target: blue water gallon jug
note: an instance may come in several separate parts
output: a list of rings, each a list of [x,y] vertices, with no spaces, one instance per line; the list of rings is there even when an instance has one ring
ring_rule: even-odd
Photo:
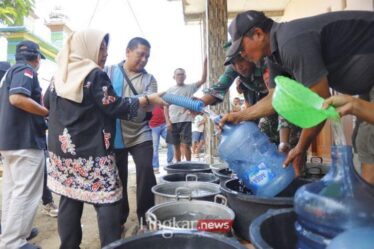
[[[229,167],[235,175],[240,175],[240,171],[241,167],[240,165],[240,161],[226,161]]]
[[[331,239],[348,229],[364,226],[374,226],[374,187],[363,180],[359,174],[355,171],[352,160],[352,150],[351,146],[345,145],[334,145],[331,150],[332,163],[331,168],[327,175],[318,182],[313,183],[303,186],[296,192],[294,200],[294,208],[297,215],[297,219],[295,226],[298,237],[298,248],[314,248],[312,249],[325,248],[331,241]]]
[[[251,151],[253,151],[254,141],[267,136],[261,133],[256,123],[252,122],[242,122],[236,125],[230,124],[225,124],[222,130],[221,137],[218,149],[219,154],[220,158],[228,162],[233,161],[246,161],[250,159],[251,155]]]
[[[357,228],[349,229],[348,230],[340,234],[331,241],[331,242],[326,249],[373,249],[374,247],[374,227],[361,227]]]
[[[267,136],[260,131],[256,123],[252,122],[243,122],[237,125],[224,124],[220,144],[218,149],[220,157],[228,163],[230,167],[249,189],[256,195],[260,196],[273,197],[287,187],[292,181],[294,177],[294,172],[291,166],[286,169],[281,168],[285,158],[283,154],[279,153],[275,145],[271,143]],[[164,94],[163,99],[169,103],[181,106],[185,108],[199,112],[203,112],[209,116],[215,123],[219,123],[220,117],[209,109],[205,108],[203,102],[172,94]]]
[[[292,165],[285,169],[281,167],[285,159],[285,155],[278,152],[276,145],[271,143],[269,139],[265,134],[261,132],[256,124],[252,122],[243,122],[237,125],[226,124],[223,128],[221,139],[218,149],[219,154],[222,159],[228,162],[229,166],[243,182],[252,193],[258,196],[271,197],[275,196],[288,186],[292,182],[295,176]]]
[[[288,186],[293,180],[295,176],[293,168],[289,167],[285,169],[281,167],[285,157],[278,153],[272,152],[266,155],[256,162],[249,162],[241,161],[239,165],[240,169],[238,174],[238,178],[242,180],[246,187],[250,189],[252,193],[258,196],[267,197],[274,197]]]

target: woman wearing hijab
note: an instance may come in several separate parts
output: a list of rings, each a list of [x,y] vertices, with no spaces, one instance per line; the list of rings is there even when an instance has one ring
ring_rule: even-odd
[[[92,29],[71,34],[56,59],[58,68],[54,78],[45,96],[45,104],[49,111],[49,136],[48,140],[50,159],[50,165],[48,169],[48,187],[56,193],[61,195],[58,219],[58,229],[61,242],[60,249],[78,249],[82,239],[81,218],[84,202],[93,204],[96,209],[101,243],[102,247],[121,238],[121,230],[119,201],[122,197],[122,189],[112,151],[114,140],[116,118],[129,120],[135,117],[138,109],[148,105],[165,104],[158,93],[136,98],[123,98],[116,96],[109,79],[102,69],[105,65],[109,35]]]

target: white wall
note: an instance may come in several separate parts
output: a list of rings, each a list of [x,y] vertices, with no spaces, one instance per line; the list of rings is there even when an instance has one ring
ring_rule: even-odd
[[[333,11],[346,10],[374,10],[374,0],[290,0],[285,9],[284,15],[281,20],[283,21],[287,21],[299,18],[315,15],[319,14]]]
[[[374,10],[374,0],[346,0],[347,4],[347,5],[346,9],[355,10]]]
[[[4,37],[0,37],[0,61],[3,61],[7,60],[7,41]]]

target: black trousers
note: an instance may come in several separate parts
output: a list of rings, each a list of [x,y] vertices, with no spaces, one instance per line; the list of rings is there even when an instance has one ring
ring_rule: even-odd
[[[146,142],[139,144],[129,148],[115,150],[116,160],[117,166],[119,170],[120,177],[123,184],[123,196],[121,209],[121,223],[125,224],[129,214],[129,207],[127,191],[128,171],[128,154],[130,153],[134,160],[136,167],[136,181],[137,189],[136,187],[137,207],[137,214],[139,222],[145,224],[145,215],[146,211],[154,205],[154,196],[150,189],[157,183],[154,174],[152,164],[153,152],[153,148],[152,141],[146,141]]]
[[[45,163],[44,175],[43,192],[42,197],[42,201],[43,205],[45,205],[49,203],[53,202],[53,198],[50,190],[47,186],[47,167]]]
[[[82,239],[81,219],[84,203],[67,197],[61,196],[59,205],[58,226],[58,230],[61,242],[60,249],[78,249]],[[117,240],[121,239],[121,234],[120,211],[120,201],[112,204],[94,205],[97,215],[101,247],[103,247]]]

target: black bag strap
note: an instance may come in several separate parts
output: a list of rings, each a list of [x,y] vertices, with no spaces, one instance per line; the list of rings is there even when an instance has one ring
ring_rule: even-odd
[[[122,73],[124,78],[127,82],[130,88],[134,95],[138,95],[138,93],[133,85],[131,81],[127,75],[123,67],[123,64],[125,63],[122,62],[118,64],[119,67]]]

